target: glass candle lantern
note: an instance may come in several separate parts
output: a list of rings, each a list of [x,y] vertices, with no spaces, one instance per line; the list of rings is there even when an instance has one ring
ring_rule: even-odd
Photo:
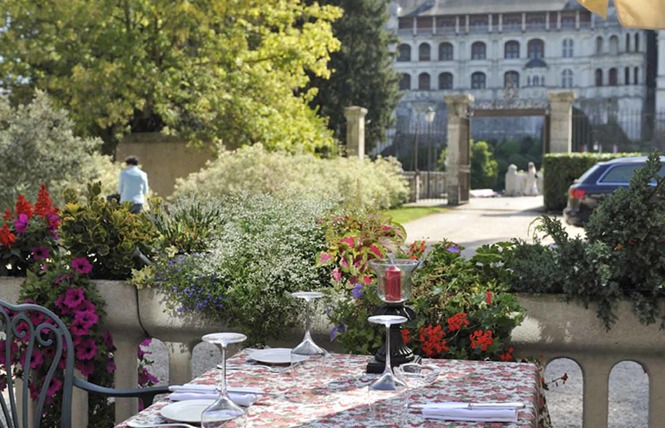
[[[377,293],[379,298],[386,303],[400,303],[406,301],[411,295],[411,276],[413,272],[418,265],[420,261],[409,259],[376,259],[369,262],[370,267],[376,272],[377,278]]]

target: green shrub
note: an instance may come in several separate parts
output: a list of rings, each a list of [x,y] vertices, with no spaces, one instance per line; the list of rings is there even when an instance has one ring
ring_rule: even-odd
[[[324,228],[319,220],[328,214],[332,203],[307,195],[285,200],[266,195],[240,195],[219,201],[222,223],[218,234],[205,253],[182,255],[170,260],[163,259],[156,263],[155,283],[168,294],[170,305],[173,310],[207,317],[243,331],[250,337],[251,343],[263,343],[269,338],[279,337],[297,321],[296,299],[290,297],[290,292],[317,288],[323,284],[321,270],[315,266],[316,255],[324,246]]]
[[[85,188],[85,183],[97,179],[103,179],[107,187],[103,189],[113,194],[119,168],[111,162],[109,157],[103,156],[98,153],[102,143],[100,139],[85,139],[74,136],[73,124],[65,111],[55,109],[44,92],[37,92],[32,103],[14,108],[10,106],[8,99],[0,95],[0,184],[0,209],[11,208],[13,202],[19,194],[36,194],[42,184],[46,184],[51,192],[51,196],[57,204],[61,204],[63,189],[73,187],[80,191]]]
[[[392,158],[360,162],[355,159],[337,157],[332,159],[320,159],[308,154],[291,154],[283,152],[268,152],[260,145],[241,148],[233,152],[221,149],[218,158],[212,161],[202,170],[178,181],[173,195],[175,199],[194,195],[213,200],[222,200],[227,196],[242,192],[250,194],[269,194],[280,197],[296,194],[309,194],[327,198],[335,198],[340,204],[349,203],[357,206],[385,209],[397,206],[406,201],[408,196],[407,184],[401,173],[401,166]]]
[[[132,269],[142,267],[140,254],[151,255],[157,239],[157,231],[145,213],[133,214],[129,211],[130,207],[129,203],[121,204],[110,202],[101,196],[101,183],[89,184],[85,201],[79,203],[79,198],[75,191],[69,190],[65,192],[66,205],[62,213],[61,239],[65,247],[76,257],[87,257],[93,265],[92,278],[125,279],[131,275]]]
[[[471,189],[484,189],[488,188],[493,189],[496,184],[498,172],[498,165],[491,152],[486,141],[478,141],[476,142],[472,142],[471,153],[471,163],[470,167],[471,173]]]
[[[548,173],[544,177],[544,202],[545,208],[549,211],[560,211],[564,209],[567,203],[567,194],[569,186],[587,170],[600,161],[606,161],[617,158],[631,156],[638,156],[641,154],[633,153],[557,153],[555,154],[545,154],[543,162],[543,168],[547,169]]]

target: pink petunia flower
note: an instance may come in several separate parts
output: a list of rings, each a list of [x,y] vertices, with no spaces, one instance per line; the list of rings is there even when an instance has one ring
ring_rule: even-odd
[[[83,288],[78,288],[74,289],[68,289],[65,294],[64,305],[72,309],[77,309],[84,300],[85,299],[84,292]]]
[[[92,266],[88,260],[84,257],[80,257],[72,260],[72,268],[80,274],[87,274],[91,272],[92,270]]]
[[[41,246],[37,246],[39,247],[34,247],[31,249],[33,258],[36,260],[41,260],[48,259],[50,255],[49,248],[47,247]]]
[[[115,348],[111,334],[108,330],[104,333],[103,337],[104,343],[109,350],[110,351],[111,351],[115,350]]]
[[[78,321],[82,323],[88,328],[92,327],[94,325],[98,322],[99,318],[97,314],[93,312],[87,311],[80,311],[75,313],[74,322]]]
[[[71,323],[69,328],[73,336],[82,336],[86,335],[89,331],[89,327],[90,327],[87,323],[82,320],[78,319],[79,320],[75,319]]]
[[[50,383],[48,390],[47,388],[47,396],[51,397],[59,391],[62,387],[62,382],[58,379],[54,377],[51,381],[51,385]]]
[[[76,364],[76,368],[80,371],[83,376],[89,376],[94,372],[95,366],[93,361],[82,361],[84,362],[79,362]]]
[[[107,363],[106,368],[107,372],[111,374],[115,372],[116,368],[116,366],[115,361],[111,358],[110,357],[107,361]]]
[[[27,231],[27,227],[29,222],[29,218],[28,215],[24,214],[19,214],[16,220],[14,220],[14,228],[15,232],[20,233],[24,233]]]
[[[76,358],[79,360],[92,360],[97,352],[97,346],[94,340],[89,338],[82,341],[76,348]]]
[[[61,274],[54,280],[54,284],[57,285],[61,283],[59,282],[66,281],[67,281],[73,278],[73,275],[71,274]]]

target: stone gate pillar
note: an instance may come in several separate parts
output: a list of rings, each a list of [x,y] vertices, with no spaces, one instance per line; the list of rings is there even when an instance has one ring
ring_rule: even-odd
[[[559,92],[548,92],[550,115],[550,135],[549,139],[550,143],[550,153],[569,153],[572,149],[572,105],[575,98],[575,93],[571,91],[563,91]]]
[[[446,167],[446,186],[448,205],[458,205],[465,202],[461,191],[465,185],[460,179],[460,175],[465,176],[465,174],[460,174],[461,170],[462,153],[462,140],[466,139],[466,144],[463,145],[468,151],[469,126],[468,128],[469,112],[469,106],[474,101],[474,97],[469,94],[443,96],[447,106],[448,114],[448,137]]]
[[[365,155],[365,117],[367,113],[367,109],[356,106],[353,106],[345,108],[344,113],[347,122],[346,137],[346,145],[347,157],[357,157],[361,160],[363,160]]]

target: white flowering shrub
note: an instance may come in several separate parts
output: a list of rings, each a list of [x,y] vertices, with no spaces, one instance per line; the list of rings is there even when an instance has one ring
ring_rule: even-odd
[[[253,145],[230,151],[220,150],[217,159],[210,161],[204,169],[177,181],[173,197],[177,198],[195,195],[203,198],[218,199],[241,192],[252,194],[269,194],[279,197],[303,193],[336,200],[339,204],[349,204],[358,208],[385,209],[397,206],[406,201],[408,196],[408,185],[402,174],[401,165],[393,158],[381,158],[374,161],[367,159],[363,162],[353,159],[338,157],[331,159],[320,159],[308,154],[291,154],[283,152],[269,152],[260,145]]]
[[[56,205],[61,205],[63,189],[71,187],[82,191],[90,181],[102,180],[106,187],[102,191],[114,192],[119,166],[113,164],[109,157],[98,154],[102,143],[100,139],[86,139],[75,136],[73,130],[73,124],[65,111],[55,109],[44,92],[36,92],[34,99],[30,104],[12,107],[6,97],[0,96],[0,184],[0,209],[11,208],[18,194],[36,195],[42,183],[46,185]]]
[[[289,295],[292,291],[315,289],[328,283],[328,275],[316,266],[316,256],[325,246],[325,231],[321,219],[329,214],[334,203],[305,194],[285,200],[266,195],[243,195],[225,198],[219,202],[221,227],[205,252],[192,254],[185,254],[159,261],[155,267],[155,282],[168,296],[173,310],[195,316],[205,316],[248,334],[252,343],[260,343],[269,338],[279,337],[289,326],[293,326],[299,313],[296,300]]]

